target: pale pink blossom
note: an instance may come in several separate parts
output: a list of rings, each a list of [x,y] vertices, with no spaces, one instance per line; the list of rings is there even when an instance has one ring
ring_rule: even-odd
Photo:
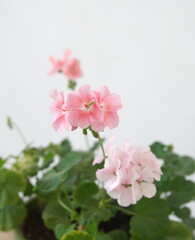
[[[133,165],[131,165],[131,166],[127,168],[119,169],[117,172],[118,178],[120,179],[118,187],[117,187],[111,191],[107,191],[108,195],[115,199],[117,199],[119,205],[126,207],[137,202],[136,201],[135,195],[133,190],[132,185],[139,177],[139,176],[134,169]]]
[[[52,63],[52,67],[49,73],[49,75],[51,75],[57,72],[63,73],[68,79],[68,80],[75,81],[77,78],[82,77],[83,74],[80,66],[80,62],[78,59],[74,58],[71,57],[71,52],[70,50],[66,50],[62,59],[58,60],[56,60],[52,57],[50,57],[50,62]]]
[[[97,122],[101,122],[103,117],[103,113],[101,108],[97,102],[96,96],[95,95],[93,91],[91,90],[89,85],[86,85],[79,88],[78,92],[71,93],[68,95],[67,102],[67,108],[70,110],[68,118],[69,121],[72,126],[76,126],[80,127],[84,129],[89,127],[91,126],[94,131],[99,131]]]
[[[95,90],[95,94],[99,104],[104,114],[103,117],[101,124],[100,122],[99,125],[100,131],[104,129],[105,126],[110,127],[108,128],[112,129],[118,126],[119,122],[119,118],[118,113],[117,115],[118,110],[122,108],[122,106],[120,98],[117,94],[111,94],[109,90],[106,86],[100,86],[96,92]]]
[[[156,157],[151,151],[149,147],[136,147],[132,146],[130,142],[123,143],[119,147],[114,145],[112,147],[110,144],[106,151],[107,158],[105,160],[104,168],[97,170],[96,175],[98,180],[102,182],[104,187],[108,194],[110,196],[118,201],[119,205],[124,206],[129,206],[130,204],[134,204],[138,201],[144,196],[148,198],[153,197],[156,193],[156,188],[154,184],[154,180],[160,180],[160,176],[162,175],[161,169]]]
[[[66,103],[66,97],[64,93],[57,90],[53,90],[50,94],[50,97],[55,101],[51,104],[50,108],[51,114],[52,112],[53,121],[52,125],[56,131],[61,132],[65,129],[69,131],[70,131],[72,127],[71,126],[69,123],[68,118],[69,111],[67,110]]]
[[[152,171],[151,172],[150,176],[156,180],[159,181],[162,174],[162,171],[161,171],[159,162],[158,162],[156,157],[151,151],[149,147],[144,147],[140,146],[142,147],[136,147],[136,151],[134,153],[132,157],[133,160],[132,161],[138,165],[143,167],[148,168]]]

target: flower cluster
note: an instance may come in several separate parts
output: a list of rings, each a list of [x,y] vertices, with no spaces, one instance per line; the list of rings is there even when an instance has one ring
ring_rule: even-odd
[[[153,182],[155,180],[159,181],[162,173],[159,164],[155,155],[151,151],[149,147],[134,147],[128,142],[127,142],[118,147],[111,144],[109,144],[105,149],[107,157],[105,160],[104,168],[97,170],[96,175],[99,181],[103,182],[104,187],[110,197],[117,199],[119,205],[126,207],[132,204],[134,204],[142,198],[142,196],[149,198],[153,197],[156,193],[156,188]],[[95,159],[94,164],[101,162],[102,158],[101,156]]]
[[[52,68],[49,73],[51,75],[57,72],[61,72],[62,73],[71,81],[75,81],[77,78],[82,77],[83,74],[81,69],[80,66],[80,61],[77,59],[71,57],[71,52],[70,50],[66,50],[64,53],[64,56],[62,60],[56,60],[52,57],[50,57],[50,60],[52,64]]]
[[[77,92],[71,93],[66,97],[64,93],[57,90],[52,91],[50,95],[54,101],[51,106],[50,109],[53,116],[53,126],[55,130],[60,132],[66,129],[69,131],[75,129],[79,127],[85,129],[90,127],[93,131],[98,132],[102,131],[106,127],[112,129],[118,126],[119,118],[117,112],[122,107],[120,99],[118,95],[110,93],[110,92],[106,86],[102,86],[95,91],[91,89],[89,85],[86,85],[79,88]]]

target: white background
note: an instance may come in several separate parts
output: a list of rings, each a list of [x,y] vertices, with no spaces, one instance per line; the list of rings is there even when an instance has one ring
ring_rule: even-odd
[[[11,0],[0,0],[0,138],[0,155],[4,156],[19,152],[23,146],[22,142],[15,131],[11,131],[6,127],[5,120],[7,115],[11,116],[22,128],[29,142],[33,140],[36,145],[44,145],[51,141],[59,142],[65,136],[70,137],[75,148],[85,148],[82,133],[78,130],[70,134],[65,132],[62,136],[58,134],[51,128],[51,117],[48,109],[50,104],[49,93],[52,89],[66,90],[66,81],[64,77],[59,75],[51,77],[47,74],[50,68],[48,57],[52,55],[60,59],[64,50],[68,48],[72,49],[74,56],[81,60],[84,73],[84,77],[78,81],[79,85],[90,84],[95,88],[100,85],[108,85],[111,91],[120,94],[124,108],[120,112],[120,124],[118,128],[112,131],[106,130],[103,136],[116,135],[118,143],[130,139],[136,144],[149,144],[155,140],[160,140],[168,144],[173,143],[176,151],[180,153],[195,156],[195,0],[189,0],[68,0]]]

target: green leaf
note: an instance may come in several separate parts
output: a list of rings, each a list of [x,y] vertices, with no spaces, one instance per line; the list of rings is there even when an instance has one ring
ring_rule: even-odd
[[[169,228],[167,233],[166,234],[164,239],[162,240],[190,240],[192,239],[192,235],[191,232],[186,226],[179,222],[174,222],[172,221]]]
[[[26,209],[24,204],[21,199],[18,198],[18,199],[14,204],[10,205],[7,204],[0,208],[0,230],[5,231],[12,229],[21,225],[26,215]]]
[[[168,199],[170,206],[175,207],[177,207],[194,199],[195,195],[195,183],[184,179],[183,177],[177,176],[179,177],[175,177],[170,183],[170,190],[172,193],[168,198]]]
[[[90,198],[95,194],[97,193],[99,189],[98,188],[96,184],[92,182],[87,182],[89,183],[82,183],[75,189],[74,194],[74,198],[78,203],[82,205],[83,204],[84,204],[89,201],[89,197]]]
[[[179,208],[174,210],[176,216],[182,219],[182,220],[186,219],[190,217],[191,213],[190,209],[186,207],[182,208],[181,209]]]
[[[59,154],[62,158],[63,157],[68,153],[71,152],[71,145],[68,139],[66,139],[62,141],[60,145],[60,150]]]
[[[167,204],[164,200],[157,198],[159,197],[155,197],[151,199],[149,199],[143,198],[143,199],[139,201],[135,207],[137,214],[131,218],[130,224],[131,228],[130,230],[135,239],[142,240],[159,240],[163,239],[163,237],[167,230],[169,225],[169,221],[168,217],[169,213],[169,208]]]
[[[154,142],[150,147],[152,152],[158,157],[156,158],[164,159],[164,157],[173,151],[173,146],[171,145],[165,145],[160,142]]]
[[[0,206],[2,206],[13,203],[14,202],[18,199],[18,193],[24,189],[25,185],[25,183],[21,175],[13,171],[5,169],[1,169],[0,172]]]
[[[6,160],[0,157],[0,167],[1,169],[4,165],[6,161]]]
[[[121,230],[114,230],[107,233],[111,236],[111,238],[114,240],[128,240],[128,236],[126,232]]]
[[[94,222],[95,223],[88,224],[86,227],[86,231],[93,236],[95,236],[97,234],[98,228],[98,224]]]
[[[103,221],[107,221],[113,216],[113,212],[108,208],[101,204],[101,200],[100,202],[94,199],[90,199],[88,203],[88,205],[86,205],[83,207],[82,208],[82,216],[85,220],[87,222],[95,221],[98,222]]]
[[[60,239],[63,240],[95,240],[95,238],[87,233],[88,232],[80,231],[75,231],[75,230],[69,233],[70,234],[66,234]]]
[[[56,172],[56,171],[52,169],[44,175],[42,179],[37,182],[37,188],[40,193],[47,193],[55,191],[59,186],[66,178],[67,175],[66,174],[64,171],[58,172]]]
[[[38,165],[39,159],[39,157],[37,155],[25,154],[24,155],[19,157],[15,163],[13,165],[13,169],[22,174],[26,176],[32,176],[36,175],[39,169]]]
[[[46,205],[45,209],[43,210],[42,217],[47,228],[54,230],[56,226],[56,225],[61,224],[65,224],[65,225],[69,224],[68,215],[67,211],[63,208],[56,202],[50,202],[50,203]]]
[[[61,171],[66,172],[68,171],[80,161],[80,157],[78,152],[69,152],[71,153],[68,153],[65,155],[66,156],[62,158],[57,166],[57,171]]]
[[[116,240],[110,236],[110,235],[99,232],[96,237],[96,240]],[[123,240],[123,239],[116,239],[119,240]],[[127,240],[125,238],[124,240]]]
[[[60,240],[64,234],[68,234],[70,232],[75,229],[76,225],[77,224],[74,224],[67,226],[64,224],[58,224],[57,226],[56,224],[55,230],[54,232],[57,239]]]
[[[186,156],[180,156],[176,154],[171,154],[169,155],[168,155],[164,158],[165,162],[164,161],[163,171],[167,173],[172,176],[175,175],[183,176],[190,175],[195,172],[195,161],[193,158]]]

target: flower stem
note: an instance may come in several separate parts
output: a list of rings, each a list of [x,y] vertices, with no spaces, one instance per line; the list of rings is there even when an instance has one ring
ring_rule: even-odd
[[[136,213],[132,211],[127,210],[121,207],[112,205],[110,204],[108,204],[106,205],[112,208],[120,211],[129,215],[136,215]]]
[[[73,213],[74,211],[62,201],[60,194],[60,191],[57,196],[57,200],[61,207],[62,207],[68,211],[69,213]]]
[[[14,121],[13,124],[13,125],[16,130],[21,138],[25,146],[29,145],[28,144],[26,138],[25,138],[23,133],[21,129],[19,127]]]
[[[98,134],[98,138],[103,155],[105,161],[106,157],[105,151],[103,145],[102,140],[99,133]]]

